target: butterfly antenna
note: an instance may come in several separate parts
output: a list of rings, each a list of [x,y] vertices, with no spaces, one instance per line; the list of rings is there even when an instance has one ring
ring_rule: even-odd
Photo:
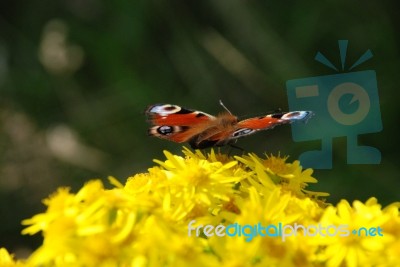
[[[223,104],[222,100],[219,100],[220,105],[230,114],[232,115],[232,114],[228,108]]]

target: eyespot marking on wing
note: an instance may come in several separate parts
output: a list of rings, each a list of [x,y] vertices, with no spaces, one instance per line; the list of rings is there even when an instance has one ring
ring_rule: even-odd
[[[162,116],[168,115],[171,114],[175,114],[181,111],[182,109],[181,107],[177,105],[165,104],[163,105],[156,105],[152,106],[148,109],[148,113],[156,113],[161,115]]]
[[[168,126],[161,126],[157,128],[157,132],[162,135],[168,135],[174,132],[174,127]]]
[[[161,126],[155,126],[150,128],[149,131],[149,135],[160,136],[168,136],[173,134],[182,132],[186,131],[189,127],[183,126],[173,126],[163,125]]]
[[[314,113],[310,111],[292,111],[294,112],[289,112],[285,114],[283,114],[282,119],[287,120],[295,121],[298,120],[308,120],[312,115],[313,117]]]
[[[251,134],[257,130],[255,130],[247,128],[241,128],[243,129],[239,129],[232,133],[232,137],[235,138],[241,137],[242,136]]]

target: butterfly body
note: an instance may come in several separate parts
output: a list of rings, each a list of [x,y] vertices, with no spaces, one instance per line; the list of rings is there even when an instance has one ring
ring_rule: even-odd
[[[249,135],[261,130],[266,130],[282,124],[287,124],[296,121],[306,120],[314,114],[310,111],[304,111],[282,112],[241,120],[237,117],[231,114],[228,110],[215,116],[199,111],[192,110],[181,107],[177,105],[165,104],[156,104],[147,108],[145,112],[149,121],[153,126],[148,131],[149,135],[179,143],[188,142],[192,148],[205,148],[215,146],[223,146],[241,137]]]

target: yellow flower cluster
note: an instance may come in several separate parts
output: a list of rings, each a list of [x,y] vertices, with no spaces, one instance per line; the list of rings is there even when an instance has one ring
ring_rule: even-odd
[[[270,156],[261,158],[253,154],[232,157],[212,151],[208,154],[183,148],[184,157],[165,151],[166,161],[154,160],[159,165],[149,169],[147,173],[142,173],[129,177],[125,185],[110,177],[113,189],[106,189],[99,180],[90,181],[75,195],[66,188],[61,188],[43,202],[48,210],[22,222],[28,226],[22,233],[27,234],[43,233],[44,243],[24,262],[14,260],[5,249],[0,249],[0,266],[193,266],[224,266],[228,267],[261,266],[400,266],[400,228],[399,203],[394,203],[383,209],[374,197],[363,203],[356,200],[351,206],[345,199],[335,206],[327,205],[322,198],[329,194],[305,190],[309,183],[316,183],[311,169],[303,170],[298,161],[287,163],[287,158]]]

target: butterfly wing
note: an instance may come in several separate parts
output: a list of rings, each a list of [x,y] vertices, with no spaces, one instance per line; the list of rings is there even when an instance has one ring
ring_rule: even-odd
[[[300,121],[307,121],[312,115],[313,117],[313,112],[309,111],[293,111],[291,112],[284,112],[272,114],[267,115],[253,118],[246,119],[238,122],[235,131],[232,132],[229,139],[237,139],[237,138],[249,135],[261,130],[266,130],[271,129],[278,125],[289,124],[293,122]]]
[[[146,114],[150,123],[153,125],[148,131],[149,135],[164,139],[165,139],[180,143],[188,141],[201,133],[208,124],[216,119],[215,117],[204,112],[187,109],[177,105],[165,104],[157,104],[151,106],[146,109]]]

